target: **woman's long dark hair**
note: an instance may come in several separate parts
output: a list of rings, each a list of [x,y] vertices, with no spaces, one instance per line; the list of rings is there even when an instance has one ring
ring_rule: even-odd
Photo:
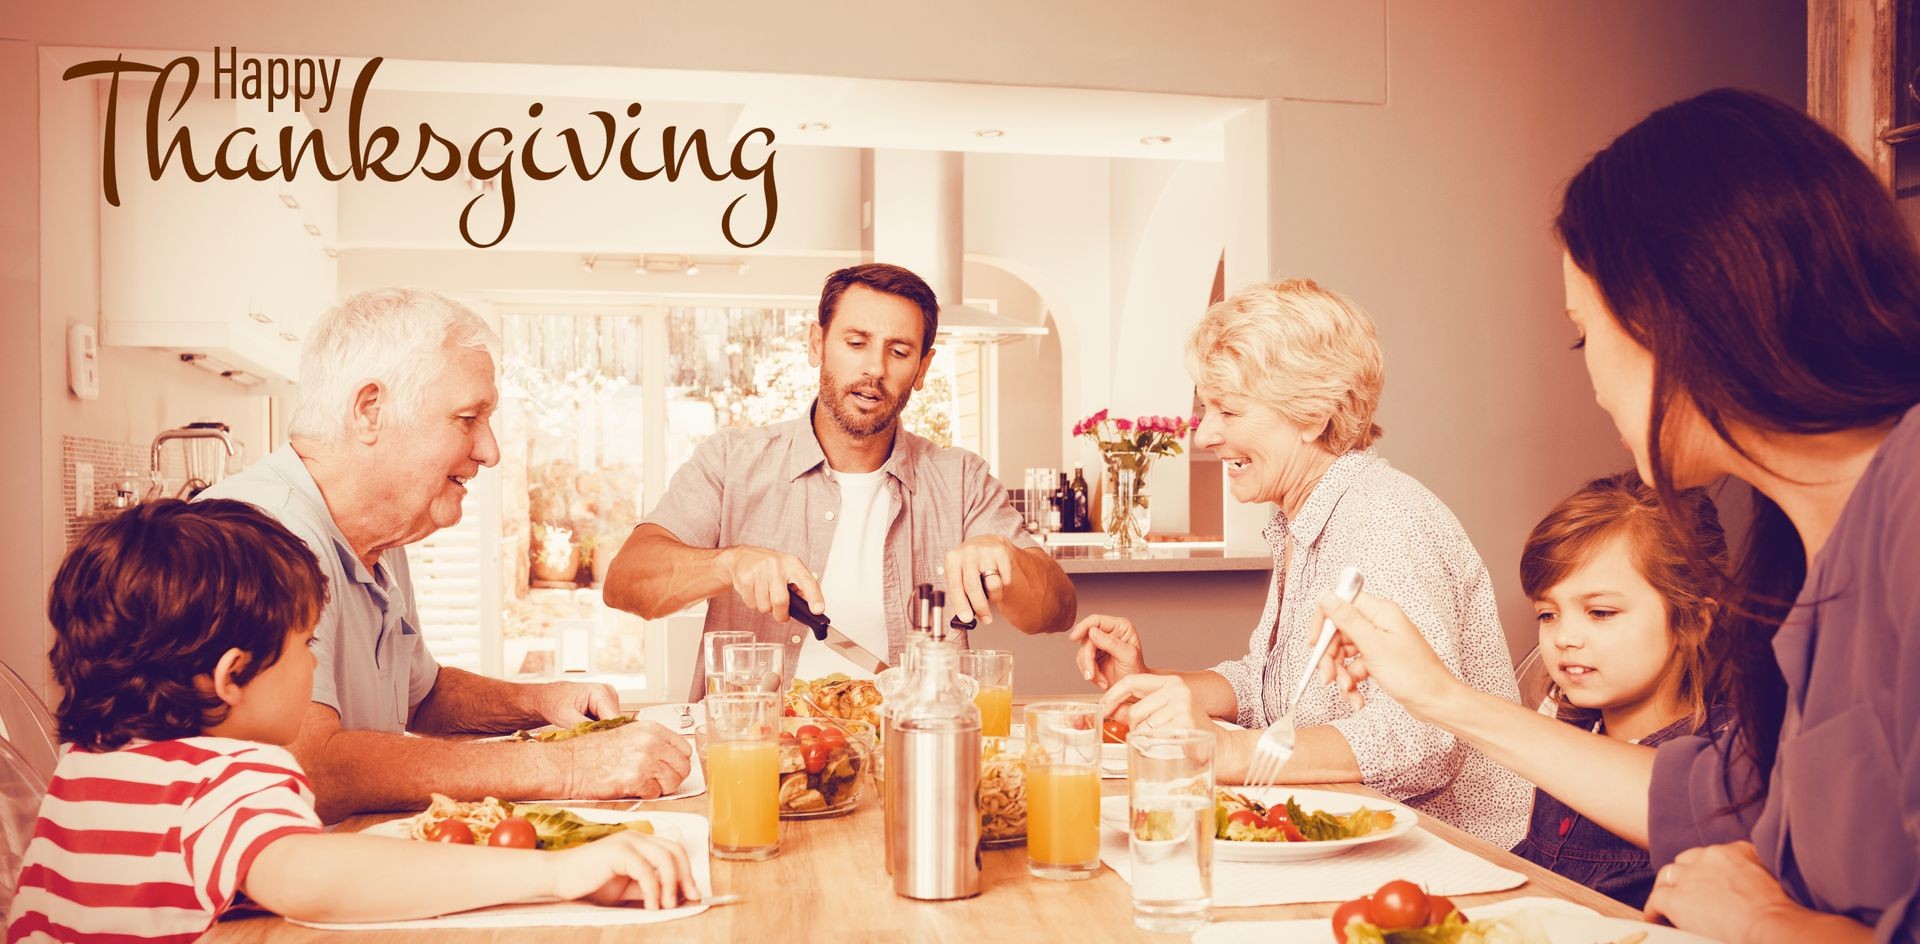
[[[1691,407],[1742,456],[1749,453],[1729,433],[1729,422],[1763,431],[1814,434],[1888,424],[1920,401],[1920,252],[1882,184],[1840,139],[1793,107],[1754,93],[1722,88],[1657,110],[1595,155],[1568,185],[1555,227],[1574,264],[1593,279],[1614,319],[1654,357],[1654,381],[1647,445],[1656,489],[1667,502],[1674,496],[1665,421],[1675,407]],[[1808,572],[1803,543],[1780,507],[1756,491],[1754,519],[1739,560],[1714,594],[1726,608],[1715,630],[1728,632],[1742,750],[1758,775],[1736,804],[1747,805],[1763,795],[1777,750],[1786,690],[1770,639],[1798,594]]]

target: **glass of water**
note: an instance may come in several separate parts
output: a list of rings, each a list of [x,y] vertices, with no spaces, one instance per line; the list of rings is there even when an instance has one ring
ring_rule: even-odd
[[[723,690],[727,692],[782,692],[784,685],[784,658],[787,647],[781,643],[754,643],[726,645],[721,652]]]
[[[1128,739],[1130,822],[1131,889],[1135,927],[1152,932],[1190,934],[1206,924],[1211,917],[1211,871],[1215,818],[1213,761],[1215,733],[1182,728],[1134,732]]]
[[[728,646],[751,644],[758,639],[755,633],[744,631],[718,631],[705,634],[703,641],[703,665],[706,693],[715,694],[726,692],[722,654]]]

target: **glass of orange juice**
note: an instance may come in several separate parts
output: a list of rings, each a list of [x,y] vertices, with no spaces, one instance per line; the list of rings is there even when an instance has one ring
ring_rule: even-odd
[[[1027,845],[1030,873],[1036,877],[1061,880],[1088,879],[1098,872],[1100,861],[1100,836],[1099,832],[1101,733],[1096,704],[1057,701],[1033,703],[1025,707],[1025,751],[1027,818]]]
[[[974,699],[982,718],[981,737],[1006,737],[1010,735],[1012,712],[1013,654],[1005,650],[986,649],[982,650],[967,650],[960,653],[960,672],[978,682],[979,689]]]
[[[778,815],[780,696],[774,692],[733,692],[708,695],[704,702],[708,719],[705,764],[709,798],[712,854],[717,858],[752,860],[771,858],[778,852],[780,827]]]

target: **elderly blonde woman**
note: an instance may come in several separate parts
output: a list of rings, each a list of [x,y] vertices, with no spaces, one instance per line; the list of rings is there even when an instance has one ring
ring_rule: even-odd
[[[328,596],[311,644],[317,659],[311,704],[291,750],[310,778],[323,819],[332,820],[365,810],[421,809],[435,792],[461,799],[554,797],[652,797],[677,788],[691,765],[685,740],[652,722],[636,722],[594,736],[544,744],[481,742],[430,736],[497,733],[618,714],[618,697],[610,686],[575,683],[514,684],[439,665],[426,648],[403,547],[460,520],[468,480],[501,457],[489,423],[497,401],[493,331],[468,308],[429,292],[387,288],[356,294],[316,323],[303,350],[289,442],[253,466],[201,493],[199,498],[232,498],[256,505],[307,542],[327,578]]]
[[[1089,615],[1071,630],[1083,675],[1108,690],[1102,704],[1136,728],[1210,726],[1209,717],[1235,722],[1250,730],[1223,735],[1215,771],[1224,783],[1244,780],[1260,730],[1285,715],[1322,624],[1315,601],[1349,565],[1364,572],[1367,590],[1426,616],[1414,619],[1452,673],[1478,688],[1517,702],[1516,686],[1488,572],[1452,512],[1426,488],[1373,453],[1382,429],[1373,420],[1384,381],[1381,354],[1371,320],[1347,299],[1304,279],[1251,287],[1210,308],[1188,343],[1188,363],[1206,411],[1194,441],[1222,458],[1235,500],[1276,506],[1265,533],[1275,566],[1266,606],[1251,633],[1248,655],[1201,671],[1162,673],[1146,666],[1142,634],[1123,617]],[[1371,692],[1358,710],[1331,684],[1313,684],[1294,708],[1296,751],[1280,773],[1281,782],[1358,781],[1507,849],[1523,836],[1530,807],[1530,785],[1448,733],[1417,721],[1384,693]]]

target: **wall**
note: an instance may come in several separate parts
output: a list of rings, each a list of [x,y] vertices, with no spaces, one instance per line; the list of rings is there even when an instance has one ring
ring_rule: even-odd
[[[28,561],[37,588],[24,598],[35,604],[30,621],[24,612],[6,622],[5,639],[9,659],[32,660],[20,671],[31,678],[43,674],[48,641],[43,613],[45,591],[65,549],[63,510],[72,497],[60,494],[62,435],[71,435],[145,444],[160,430],[200,419],[222,419],[251,450],[243,459],[259,458],[268,449],[265,398],[158,351],[102,347],[100,399],[83,402],[66,390],[66,335],[69,324],[96,323],[100,304],[98,112],[91,83],[60,82],[61,62],[38,62],[38,133],[8,140],[37,141],[39,226],[36,241],[38,291],[32,305],[8,308],[9,337],[35,336],[39,344],[20,346],[38,353],[38,364],[24,376],[36,376],[38,450],[22,461],[38,461],[38,486],[33,492],[39,514],[37,527],[14,533],[38,534],[38,560]],[[113,476],[120,470],[96,469],[96,476]]]
[[[1279,101],[1268,110],[1273,151],[1267,165],[1270,274],[1310,276],[1355,298],[1378,322],[1387,361],[1380,453],[1430,487],[1455,510],[1494,575],[1510,643],[1518,657],[1534,645],[1531,610],[1518,591],[1516,560],[1531,524],[1581,481],[1631,462],[1606,417],[1596,406],[1565,318],[1558,249],[1549,230],[1558,190],[1592,152],[1654,107],[1719,85],[1747,86],[1799,103],[1804,85],[1804,11],[1793,2],[1508,3],[1478,0],[1465,4],[1391,3],[1391,94],[1383,107]],[[1488,42],[1488,22],[1499,22],[1499,42]]]
[[[0,220],[0,302],[6,344],[0,344],[0,401],[13,406],[0,412],[0,440],[12,445],[10,461],[0,463],[0,492],[9,499],[0,503],[0,533],[15,536],[0,554],[0,644],[0,661],[18,670],[37,686],[44,672],[44,607],[45,583],[39,538],[46,521],[46,507],[40,499],[47,481],[47,463],[41,462],[42,416],[35,404],[42,394],[39,306],[40,256],[37,136],[29,134],[0,134],[0,204],[7,208]],[[37,52],[31,43],[0,41],[0,129],[31,129],[37,119]]]

